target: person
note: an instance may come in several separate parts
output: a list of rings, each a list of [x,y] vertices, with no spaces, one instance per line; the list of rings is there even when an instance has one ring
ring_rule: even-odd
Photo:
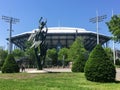
[[[25,70],[25,69],[24,65],[21,65],[21,69],[23,73]]]

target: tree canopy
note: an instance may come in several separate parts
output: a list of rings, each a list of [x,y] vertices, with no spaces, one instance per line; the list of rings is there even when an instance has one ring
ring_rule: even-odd
[[[113,35],[115,40],[119,42],[120,42],[120,15],[114,15],[113,18],[112,16],[110,21],[106,23],[109,29],[109,30]]]
[[[0,70],[1,68],[2,67],[7,56],[7,51],[2,49],[1,47],[0,50]]]
[[[107,47],[108,48],[104,48],[105,51],[110,60],[114,61],[113,60],[113,53],[112,49]]]
[[[8,54],[7,58],[6,58],[4,63],[1,69],[2,69],[2,73],[15,73],[19,72],[19,67],[16,62],[13,55],[12,54]]]
[[[54,47],[53,49],[48,49],[47,52],[47,57],[51,59],[52,61],[52,65],[56,65],[57,63],[57,57],[58,59],[57,51]]]
[[[79,58],[75,58],[77,59],[72,63],[72,72],[84,72],[85,62],[86,64],[87,59],[86,59],[84,54],[82,53],[80,53],[78,57]]]
[[[76,58],[78,58],[80,53],[82,53],[87,56],[86,57],[87,59],[88,53],[84,47],[83,40],[83,38],[79,37],[77,38],[76,39],[74,42],[71,46],[68,53],[68,58],[72,61],[76,60]]]
[[[35,65],[36,61],[36,58],[34,48],[31,48],[32,43],[29,41],[27,41],[26,44],[25,56],[28,58],[30,66]]]
[[[19,59],[24,56],[24,51],[23,51],[19,49],[14,49],[13,52],[12,52],[15,58],[15,59]]]
[[[61,51],[58,52],[58,58],[59,60],[63,60],[63,55],[64,57],[64,58],[67,62],[68,58],[67,60],[68,56],[68,49],[67,48],[63,48],[59,50]]]
[[[101,45],[98,44],[92,51],[90,54],[89,58],[86,63],[85,67],[84,71],[85,69],[85,76],[87,80],[98,82],[111,82],[115,81],[116,74],[116,70],[114,65],[110,59],[107,55],[105,51],[104,50]]]

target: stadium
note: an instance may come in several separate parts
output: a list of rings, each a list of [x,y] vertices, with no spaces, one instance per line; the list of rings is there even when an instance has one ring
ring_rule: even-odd
[[[81,28],[65,27],[50,27],[49,26],[48,31],[46,38],[46,41],[48,45],[48,48],[55,48],[59,49],[63,47],[65,47],[69,48],[74,41],[75,41],[76,37],[81,37],[83,38],[83,42],[86,49],[86,50],[90,51],[96,46],[97,42],[97,36],[96,32],[85,30],[87,29]],[[35,29],[29,32],[25,32],[17,35],[12,36],[11,41],[13,44],[23,50],[25,50],[26,46],[25,45],[26,41],[27,41],[31,34],[35,32],[35,30],[39,30],[37,29]],[[103,45],[107,46],[107,43],[110,39],[110,37],[102,34],[99,34],[99,42],[102,46]]]

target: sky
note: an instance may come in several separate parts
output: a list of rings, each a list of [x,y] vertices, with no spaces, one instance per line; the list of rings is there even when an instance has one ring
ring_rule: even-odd
[[[94,23],[89,22],[90,18],[96,17],[96,11],[98,11],[98,16],[107,15],[107,19],[105,19],[101,22],[99,24],[99,33],[109,36],[111,36],[111,34],[105,22],[107,22],[111,19],[112,13],[112,9],[114,14],[120,14],[120,0],[0,0],[0,46],[2,46],[5,48],[7,48],[7,43],[6,38],[10,37],[9,36],[9,32],[8,31],[9,27],[9,23],[8,23],[3,20],[2,21],[2,16],[7,16],[19,19],[21,21],[12,25],[13,30],[12,35],[14,35],[30,31],[34,29],[38,28],[39,23],[38,22],[41,16],[47,19],[47,26],[50,27],[59,27],[57,26],[66,27],[71,27],[84,28],[89,31],[93,31],[96,32],[96,24]],[[116,45],[115,48],[120,49],[119,46],[119,44],[114,44]],[[112,46],[112,43],[110,43],[109,46]]]

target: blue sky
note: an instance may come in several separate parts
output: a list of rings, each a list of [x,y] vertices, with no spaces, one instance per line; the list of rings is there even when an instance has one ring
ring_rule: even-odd
[[[9,24],[5,22],[5,21],[1,19],[2,15],[13,17],[20,19],[20,22],[16,24],[13,25],[13,29],[14,31],[12,34],[14,35],[29,31],[30,31],[38,27],[38,22],[41,16],[46,17],[48,22],[47,25],[49,27],[55,27],[59,26],[64,27],[73,27],[84,28],[91,31],[96,31],[96,24],[91,23],[90,24],[89,19],[96,16],[96,10],[98,10],[98,14],[101,16],[102,15],[107,15],[107,19],[106,19],[102,22],[99,23],[99,33],[101,33],[109,36],[112,34],[110,34],[106,25],[105,22],[109,21],[112,14],[112,8],[114,12],[114,14],[120,14],[120,0],[0,0],[0,46],[7,46],[7,42],[6,39],[10,33],[6,30],[9,29]]]

